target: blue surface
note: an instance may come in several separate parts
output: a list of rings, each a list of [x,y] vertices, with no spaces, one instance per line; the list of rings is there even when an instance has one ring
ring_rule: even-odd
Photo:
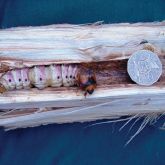
[[[117,165],[123,164],[128,165],[164,165],[165,147],[165,131],[160,131],[157,127],[151,126],[147,126],[130,144],[125,147],[126,142],[127,142],[132,134],[137,130],[139,126],[141,121],[136,125],[131,132],[128,131],[132,123],[126,127],[123,131],[118,131],[120,127],[124,124],[124,122],[116,124],[106,124],[85,128],[92,123],[87,123],[79,124],[81,123],[67,124],[57,125],[57,124],[33,128],[21,129],[13,131],[7,132],[0,130],[0,164],[4,165],[58,165],[56,164],[65,165],[92,165],[90,164],[99,165],[110,165],[108,164]]]
[[[33,25],[41,25],[59,23],[72,23],[76,24],[94,22],[103,20],[107,23],[118,22],[138,22],[159,21],[165,19],[165,0],[105,0],[0,0],[0,17],[1,27],[5,28],[8,27],[18,26]]]
[[[158,129],[165,119],[162,118],[157,122],[155,126],[147,126],[129,145],[125,147],[125,144],[138,128],[142,120],[136,124],[132,131],[128,132],[132,123],[119,132],[119,128],[124,124],[124,122],[116,124],[105,124],[86,128],[84,128],[92,123],[79,123],[58,125],[56,124],[34,128],[20,129],[8,132],[4,132],[4,130],[0,128],[0,165],[81,165],[118,165],[122,164],[127,165],[164,165],[165,147],[165,131]],[[16,0],[0,0],[0,27],[4,28],[16,26],[39,25],[44,25],[56,23],[73,23],[78,24],[103,20],[107,23],[118,22],[137,22],[160,21],[165,19],[165,0],[122,0],[87,0],[89,1],[81,0]]]

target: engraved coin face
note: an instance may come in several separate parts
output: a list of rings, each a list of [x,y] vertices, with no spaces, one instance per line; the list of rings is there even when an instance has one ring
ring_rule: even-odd
[[[157,55],[154,53],[148,50],[141,50],[132,54],[132,55],[129,59],[127,65],[127,71],[131,79],[138,84],[141,85],[149,86],[157,82],[160,77],[162,73],[162,64]]]

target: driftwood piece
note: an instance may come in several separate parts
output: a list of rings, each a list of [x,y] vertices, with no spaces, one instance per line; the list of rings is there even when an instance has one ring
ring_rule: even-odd
[[[165,82],[165,71],[164,67],[165,63],[165,22],[160,22],[156,23],[119,24],[101,25],[56,25],[36,27],[23,27],[0,30],[0,70],[2,74],[7,70],[15,68],[30,67],[37,65],[48,65],[54,63],[79,63],[80,67],[86,67],[95,70],[98,84],[97,88],[93,95],[89,96],[85,99],[82,92],[73,87],[49,88],[42,90],[33,89],[25,90],[9,91],[0,95],[0,108],[1,112],[0,121],[0,125],[10,129],[52,123],[79,122],[101,119],[114,118],[129,115],[157,113],[161,114],[165,112],[165,90],[164,86]],[[131,54],[136,51],[142,49],[148,49],[157,53],[163,64],[163,74],[158,82],[152,86],[148,87],[138,86],[131,81],[126,71],[127,61]]]

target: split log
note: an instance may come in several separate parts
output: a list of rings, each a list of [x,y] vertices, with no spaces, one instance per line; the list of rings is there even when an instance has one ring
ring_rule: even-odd
[[[38,90],[33,88],[29,90],[21,90],[9,91],[0,95],[0,108],[1,112],[0,121],[0,126],[4,126],[10,129],[21,127],[25,127],[51,123],[81,122],[102,119],[106,119],[129,115],[144,114],[149,114],[154,113],[161,114],[165,112],[164,105],[165,107],[165,67],[165,22],[158,22],[156,23],[117,24],[89,25],[57,25],[34,27],[23,27],[0,30],[0,69],[1,73],[14,68],[31,67],[37,65],[47,65],[57,63],[63,64],[66,63],[77,63],[82,67],[88,67],[96,72],[98,86],[93,95],[84,98],[83,93],[72,87],[47,88],[43,90]],[[154,51],[159,57],[163,65],[163,73],[159,81],[152,86],[148,87],[139,86],[131,81],[126,70],[127,65],[127,61],[131,54],[140,49],[148,49]]]

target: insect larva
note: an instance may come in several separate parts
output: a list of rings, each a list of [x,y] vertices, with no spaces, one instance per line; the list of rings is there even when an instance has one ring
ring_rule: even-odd
[[[42,66],[37,66],[33,67],[32,69],[30,69],[29,73],[29,77],[31,84],[38,88],[39,89],[44,89],[44,88],[49,86],[49,79],[50,79],[49,77],[50,75],[48,67]]]
[[[62,65],[62,75],[63,85],[66,86],[73,86],[75,83],[75,79],[77,76],[78,71],[77,70],[77,66],[69,65]]]
[[[50,72],[50,77],[51,75],[50,79],[50,83],[52,87],[60,87],[63,83],[62,75],[61,70],[61,65],[56,65],[54,64],[49,66]]]
[[[91,95],[96,87],[96,82],[95,75],[88,74],[86,71],[84,75],[80,70],[80,69],[77,65],[73,64],[51,64],[53,65],[45,66],[35,66],[31,68],[24,68],[11,70],[4,73],[0,79],[0,92],[2,93],[5,91],[17,89],[28,89],[32,87],[33,86],[39,89],[43,89],[47,87],[54,87],[67,86],[65,87],[72,86],[77,86],[79,87],[86,92],[85,95],[88,93]]]

